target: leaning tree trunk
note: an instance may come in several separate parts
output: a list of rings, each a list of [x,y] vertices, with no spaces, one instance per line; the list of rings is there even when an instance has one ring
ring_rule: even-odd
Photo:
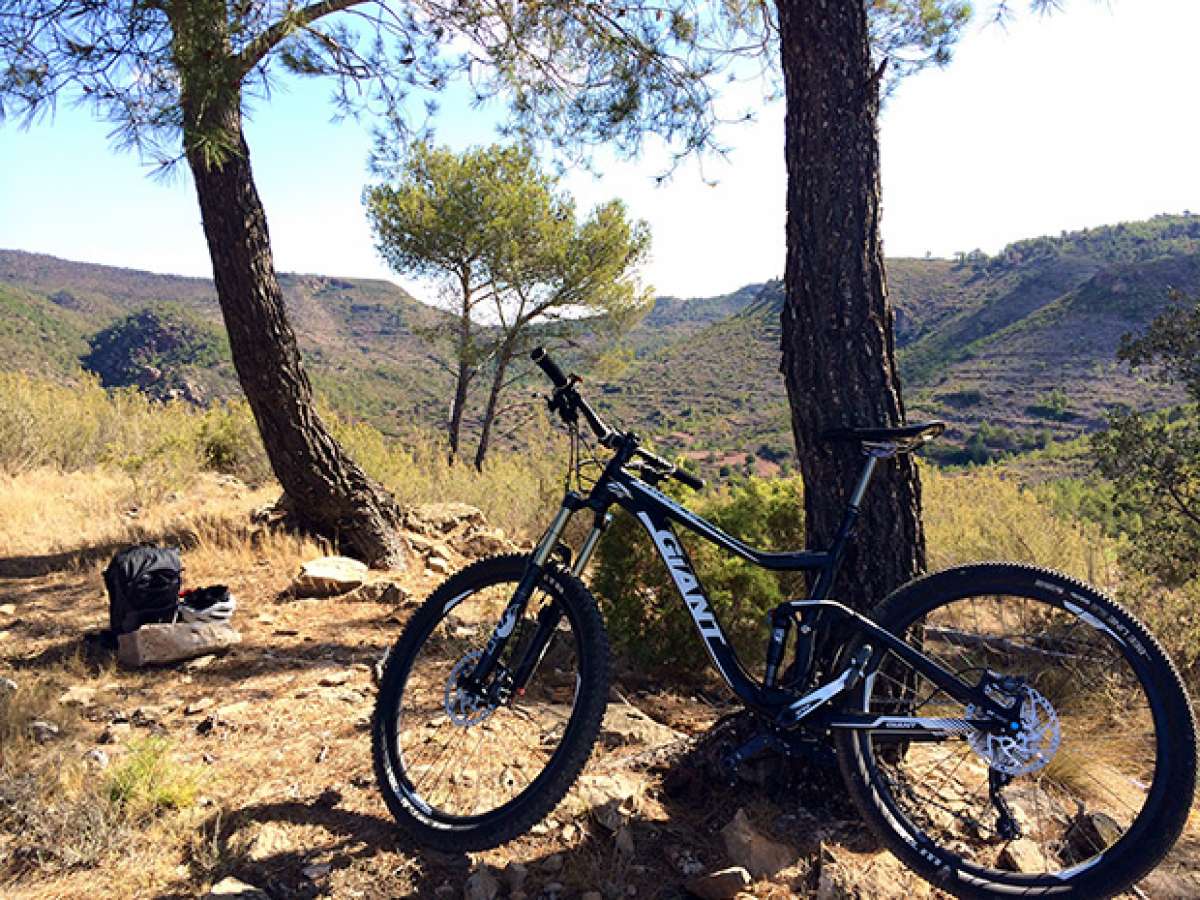
[[[485,409],[474,463],[477,470],[481,472],[489,449],[491,432],[498,405],[499,397],[502,390],[506,373],[515,351],[510,344],[505,344],[500,349],[497,356],[497,366]]]
[[[807,534],[812,546],[829,546],[863,461],[852,445],[830,446],[816,441],[820,429],[836,426],[890,426],[905,419],[894,350],[893,315],[888,301],[879,228],[880,198],[877,122],[880,72],[872,66],[866,12],[862,0],[777,0],[782,64],[786,92],[785,153],[788,179],[786,233],[785,303],[782,314],[782,368],[788,392],[794,438],[804,484]],[[863,504],[855,545],[849,550],[836,591],[839,600],[862,609],[925,569],[925,547],[918,473],[909,456],[881,465]]]
[[[185,130],[188,163],[193,173],[217,291],[240,383],[257,423],[271,466],[301,524],[338,542],[374,566],[402,564],[405,548],[396,528],[402,516],[397,504],[350,459],[327,429],[315,410],[312,388],[304,370],[294,332],[287,319],[282,293],[275,273],[264,210],[255,186],[238,108],[226,109],[219,126],[233,141],[232,148],[219,163],[209,163]],[[211,109],[204,115],[208,126],[214,125]],[[184,99],[185,119],[192,119]]]

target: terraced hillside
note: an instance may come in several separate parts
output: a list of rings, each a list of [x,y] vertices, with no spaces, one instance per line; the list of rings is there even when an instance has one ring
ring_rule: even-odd
[[[1179,399],[1144,378],[1131,376],[1113,358],[1122,334],[1141,329],[1167,303],[1170,288],[1200,295],[1200,216],[1168,216],[1017,242],[992,257],[977,253],[954,259],[889,259],[888,276],[910,417],[941,416],[953,424],[937,455],[948,462],[1031,448],[1095,429],[1109,404],[1166,405]],[[771,281],[707,299],[662,298],[626,339],[634,361],[600,388],[603,406],[669,450],[690,455],[705,471],[773,471],[789,462],[792,442],[782,382],[778,373],[780,284]],[[316,386],[335,407],[395,434],[412,424],[437,425],[446,411],[449,382],[419,333],[442,315],[389,282],[308,275],[282,275],[289,310]],[[221,320],[211,282],[65,261],[42,255],[0,250],[0,366],[68,377],[89,350],[89,340],[116,320],[148,306],[172,305],[216,327]],[[237,394],[236,382],[225,349],[197,379],[209,397]]]

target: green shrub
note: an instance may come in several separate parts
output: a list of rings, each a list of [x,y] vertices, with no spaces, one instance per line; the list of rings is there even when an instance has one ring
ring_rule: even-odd
[[[628,516],[618,516],[599,547],[593,585],[605,612],[611,638],[619,651],[636,664],[682,669],[703,666],[706,654],[685,607],[649,538],[638,523]],[[766,613],[783,599],[802,592],[800,573],[777,574],[755,567],[705,541],[690,540],[685,530],[678,529],[713,609],[740,657],[748,664],[761,661],[766,646]],[[803,545],[803,498],[799,479],[767,479],[752,477],[703,495],[687,505],[722,529],[759,549],[790,550]]]
[[[188,808],[195,802],[198,790],[198,776],[196,771],[175,761],[171,756],[169,743],[165,738],[152,737],[130,744],[128,754],[111,769],[106,782],[109,801],[132,818],[156,815],[163,810]]]

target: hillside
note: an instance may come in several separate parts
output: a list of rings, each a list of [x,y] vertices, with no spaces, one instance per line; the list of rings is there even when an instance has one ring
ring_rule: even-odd
[[[391,282],[283,273],[280,277],[289,313],[316,387],[339,408],[366,417],[385,430],[394,433],[412,422],[430,420],[444,407],[445,381],[416,331],[433,323],[441,313],[419,302]],[[88,352],[88,339],[124,316],[166,303],[178,308],[220,330],[220,312],[211,281],[61,260],[47,255],[0,250],[0,357],[5,367],[65,377],[77,367],[79,358]],[[225,349],[210,386],[215,397],[236,395],[238,388]]]
[[[1016,242],[993,257],[973,253],[956,259],[890,259],[887,270],[909,415],[946,417],[953,426],[936,454],[949,463],[1025,449],[1095,430],[1109,404],[1166,405],[1178,399],[1158,385],[1124,371],[1113,358],[1122,333],[1139,330],[1165,305],[1170,287],[1200,294],[1200,216],[1167,216]],[[748,470],[770,473],[789,460],[792,445],[782,382],[778,374],[780,285],[769,281],[716,297],[685,299],[662,296],[626,340],[634,361],[600,390],[611,412],[670,450],[687,453],[710,472]],[[438,425],[446,406],[449,379],[418,332],[444,316],[387,281],[284,274],[280,283],[315,385],[335,407],[395,435],[413,424]],[[0,366],[63,378],[73,372],[96,335],[123,317],[166,303],[219,329],[220,317],[211,281],[71,262],[39,254],[0,250]],[[195,380],[208,398],[235,395],[238,389],[224,349]]]
[[[1132,375],[1114,359],[1122,334],[1142,329],[1168,302],[1170,288],[1200,294],[1200,216],[1160,216],[1147,222],[1125,224],[1015,243],[994,256],[948,260],[889,259],[889,287],[896,310],[896,335],[910,418],[941,417],[952,425],[935,455],[951,463],[1029,449],[1096,429],[1109,405],[1154,406],[1177,402],[1179,397],[1146,377]],[[749,468],[764,472],[790,457],[791,438],[782,379],[778,375],[780,286],[772,282],[729,295],[744,304],[729,317],[646,351],[609,391],[625,420],[646,432],[663,436],[662,446],[701,461],[707,470]]]

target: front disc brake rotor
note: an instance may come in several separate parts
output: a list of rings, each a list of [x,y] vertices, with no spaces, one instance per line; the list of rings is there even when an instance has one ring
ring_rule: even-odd
[[[467,653],[454,667],[447,680],[444,696],[444,704],[447,714],[454,725],[466,728],[480,724],[492,715],[496,707],[485,698],[472,691],[468,691],[459,681],[465,672],[473,670],[482,655],[481,649]]]

